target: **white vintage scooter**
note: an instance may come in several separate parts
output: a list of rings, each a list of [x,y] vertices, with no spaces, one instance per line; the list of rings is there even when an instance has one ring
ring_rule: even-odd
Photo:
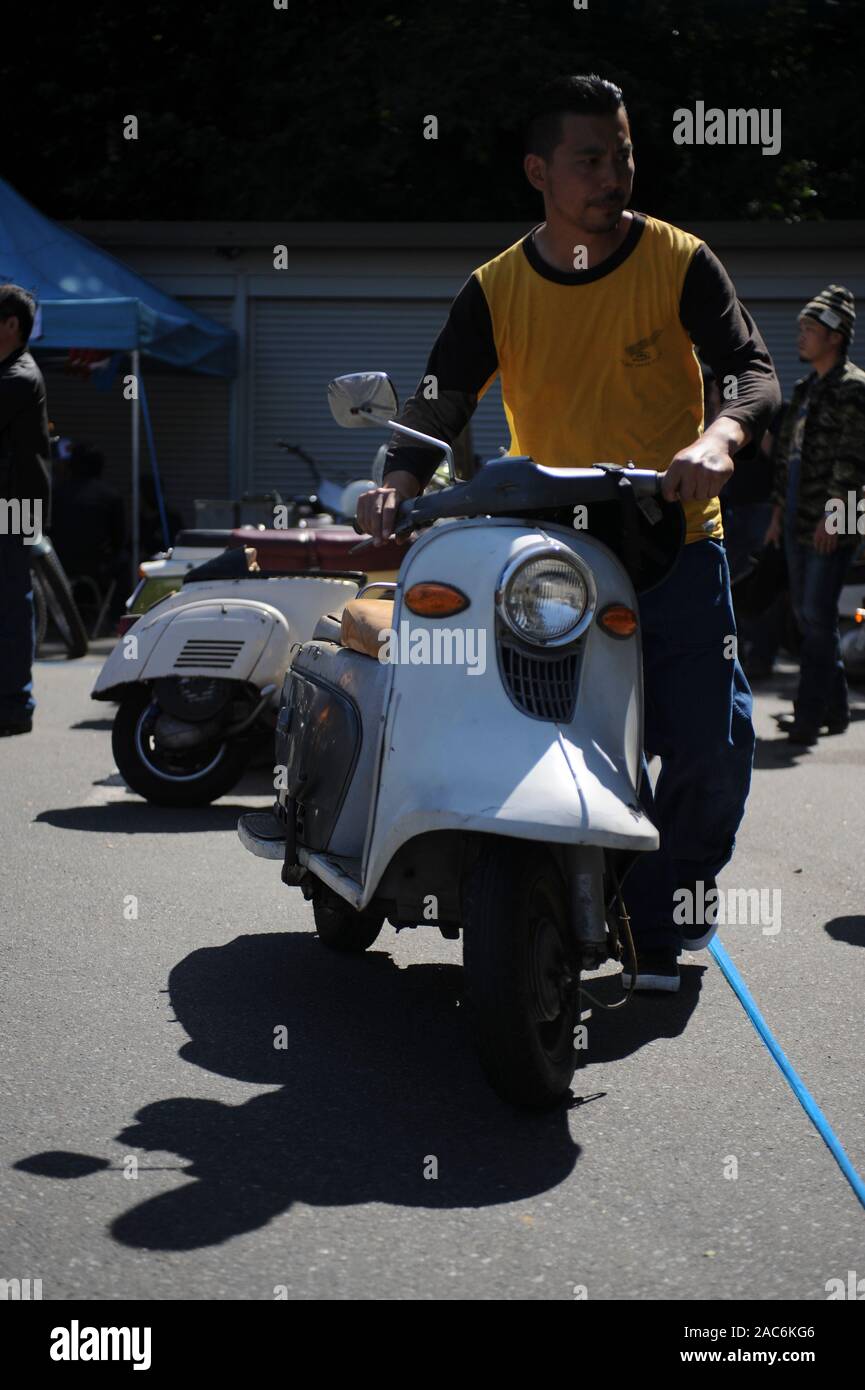
[[[531,1107],[550,1106],[566,1094],[574,1071],[581,973],[620,953],[619,928],[633,951],[619,886],[636,854],[656,849],[659,835],[637,800],[642,764],[642,675],[637,598],[628,570],[607,545],[574,527],[574,507],[623,509],[616,530],[634,536],[634,517],[641,507],[649,528],[674,512],[675,543],[664,564],[667,573],[682,542],[681,507],[660,502],[658,473],[603,465],[573,470],[543,468],[526,457],[490,460],[471,481],[403,503],[397,518],[397,532],[430,526],[410,547],[388,598],[353,598],[337,621],[325,617],[292,659],[277,725],[276,762],[283,780],[274,812],[247,814],[239,822],[240,841],[255,854],[283,860],[282,877],[312,900],[318,936],[326,946],[341,952],[361,952],[375,940],[386,916],[395,927],[434,924],[448,938],[464,933],[465,982],[482,1062],[489,1080],[505,1099]],[[328,388],[332,412],[341,425],[380,424],[443,449],[453,479],[453,458],[446,444],[395,424],[396,394],[384,373],[340,377]]]
[[[231,790],[252,761],[256,742],[272,737],[291,648],[309,637],[322,614],[340,613],[366,576],[360,571],[263,574],[254,569],[254,548],[227,550],[187,573],[180,588],[152,606],[119,640],[101,670],[92,692],[93,699],[119,701],[112,732],[112,749],[118,769],[130,788],[156,805],[202,806]]]

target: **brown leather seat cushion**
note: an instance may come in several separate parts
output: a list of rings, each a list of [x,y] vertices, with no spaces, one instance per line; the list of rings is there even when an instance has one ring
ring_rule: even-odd
[[[343,610],[341,620],[341,645],[376,659],[385,640],[385,636],[379,637],[379,633],[392,627],[393,609],[393,599],[362,599],[350,600]]]

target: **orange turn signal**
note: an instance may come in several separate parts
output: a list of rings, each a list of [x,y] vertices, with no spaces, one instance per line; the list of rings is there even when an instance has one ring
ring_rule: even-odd
[[[857,624],[865,622],[865,608],[857,608],[855,615],[855,620]]]
[[[466,609],[470,603],[468,597],[457,588],[448,584],[437,582],[418,582],[407,590],[404,596],[404,603],[411,612],[421,616],[433,618],[451,616]]]
[[[633,636],[637,629],[638,622],[636,613],[628,607],[621,604],[610,604],[598,615],[598,622],[609,635],[616,638],[625,638]]]

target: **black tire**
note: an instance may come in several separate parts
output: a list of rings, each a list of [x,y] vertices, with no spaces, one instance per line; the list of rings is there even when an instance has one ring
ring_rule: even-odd
[[[510,841],[496,841],[483,848],[465,883],[463,905],[464,965],[468,1003],[482,1067],[492,1087],[507,1102],[533,1109],[548,1109],[566,1097],[578,1060],[573,1041],[580,1010],[579,970],[569,959],[569,914],[566,887],[550,854],[539,845],[524,846]]]
[[[245,738],[212,745],[196,754],[164,756],[153,747],[148,730],[160,711],[148,686],[136,685],[122,698],[115,716],[112,732],[112,750],[117,767],[129,788],[151,803],[163,806],[186,807],[204,806],[230,791],[240,779],[249,762],[249,741]]]
[[[317,895],[313,902],[315,923],[318,937],[328,949],[341,954],[361,954],[376,940],[383,926],[384,914],[374,909],[358,912],[343,900],[339,900],[335,895]]]
[[[47,628],[48,612],[47,601],[43,584],[39,574],[34,570],[31,575],[35,618],[35,654],[37,656],[45,640]]]
[[[33,558],[33,569],[41,581],[44,589],[48,612],[66,648],[68,658],[80,658],[88,653],[88,636],[64,570],[53,547],[48,547]]]

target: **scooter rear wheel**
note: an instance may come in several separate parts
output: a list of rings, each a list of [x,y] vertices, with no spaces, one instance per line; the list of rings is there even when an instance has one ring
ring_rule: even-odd
[[[570,927],[566,887],[552,857],[540,845],[498,841],[484,847],[467,880],[463,908],[464,965],[469,1007],[482,1066],[491,1085],[504,1100],[528,1108],[547,1109],[561,1101],[568,1091],[577,1061],[573,1032],[579,1020],[579,970],[573,965],[568,945]]]
[[[190,808],[207,805],[231,790],[241,778],[250,761],[250,745],[248,740],[225,741],[196,753],[168,758],[160,754],[153,741],[152,733],[160,708],[148,687],[135,684],[123,697],[116,713],[112,733],[112,751],[119,771],[130,789],[154,805]]]

